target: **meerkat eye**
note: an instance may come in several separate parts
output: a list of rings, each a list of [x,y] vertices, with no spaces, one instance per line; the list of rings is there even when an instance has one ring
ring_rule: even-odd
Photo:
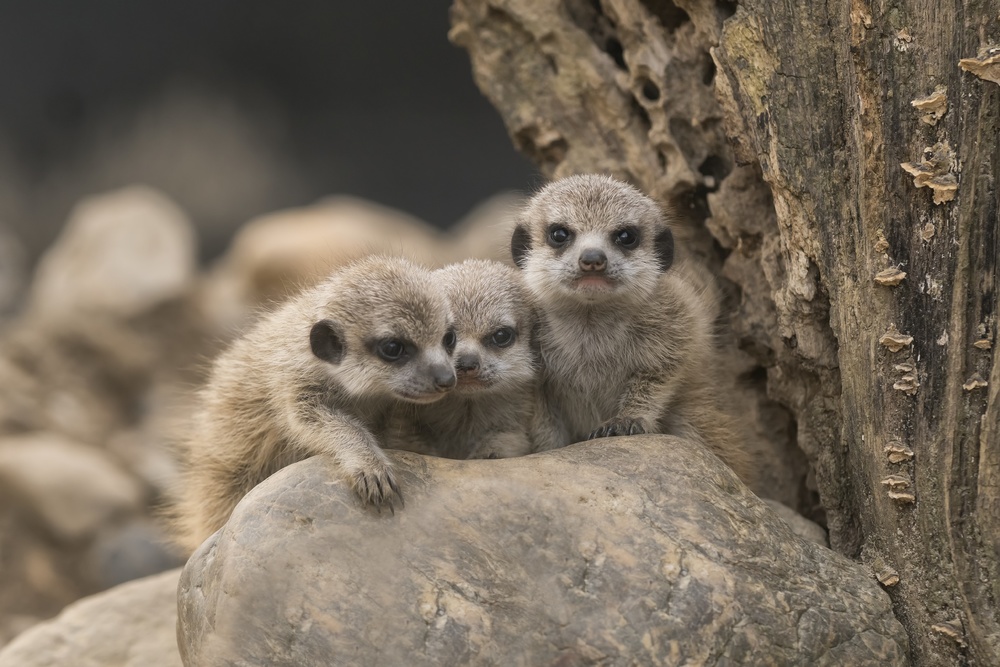
[[[566,244],[572,238],[572,232],[563,225],[553,225],[548,230],[546,238],[548,244],[553,247],[560,247]]]
[[[493,333],[490,339],[491,344],[502,349],[509,346],[515,341],[515,333],[513,329],[509,327],[502,327]]]
[[[456,335],[454,329],[450,329],[445,335],[442,342],[449,355],[454,351],[456,344]]]
[[[386,361],[392,362],[397,361],[402,358],[405,351],[405,346],[403,342],[396,339],[387,339],[379,342],[376,347],[376,351],[379,357]]]
[[[630,228],[623,228],[613,233],[612,236],[615,243],[620,246],[628,249],[633,248],[639,243],[639,235],[636,229]]]

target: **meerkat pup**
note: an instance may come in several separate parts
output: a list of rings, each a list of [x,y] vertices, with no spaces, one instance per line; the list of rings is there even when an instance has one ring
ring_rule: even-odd
[[[517,270],[500,262],[485,260],[468,260],[435,271],[451,306],[457,341],[454,356],[457,384],[455,390],[433,404],[396,404],[384,438],[387,447],[452,458],[503,458],[528,454],[532,449],[529,425],[538,387],[537,352],[531,347],[535,318],[529,295]]]
[[[660,207],[634,187],[606,176],[584,175],[557,180],[544,188],[525,205],[511,239],[512,256],[536,302],[540,317],[539,342],[543,364],[543,393],[555,419],[537,436],[541,450],[587,439],[646,433],[665,433],[699,439],[739,473],[745,472],[745,465],[726,427],[727,420],[716,404],[712,376],[713,322],[717,308],[714,297],[697,288],[674,263],[674,240]]]
[[[364,504],[392,506],[392,494],[402,499],[392,467],[377,438],[395,402],[426,404],[439,400],[457,384],[451,357],[456,341],[449,304],[430,271],[402,259],[367,257],[340,269],[323,283],[299,295],[265,318],[217,359],[200,397],[201,407],[183,454],[183,490],[174,513],[182,544],[193,549],[224,524],[238,501],[256,485],[284,466],[314,455],[330,455]]]

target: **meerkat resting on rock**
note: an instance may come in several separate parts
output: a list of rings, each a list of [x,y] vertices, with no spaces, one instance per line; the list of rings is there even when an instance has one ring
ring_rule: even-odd
[[[385,437],[386,447],[452,458],[503,458],[527,454],[532,451],[529,423],[538,389],[537,353],[532,349],[532,334],[535,318],[528,294],[518,270],[498,262],[485,260],[469,260],[434,271],[444,289],[452,309],[457,340],[454,361],[458,381],[456,389],[441,400],[429,405],[396,404]]]
[[[282,467],[314,455],[329,455],[364,503],[392,508],[393,493],[403,502],[392,467],[377,438],[396,402],[424,404],[439,400],[457,384],[451,357],[455,343],[450,307],[431,271],[401,259],[368,257],[339,270],[323,283],[294,298],[265,318],[217,359],[203,392],[192,435],[183,451],[183,490],[174,514],[183,544],[192,549],[222,526],[239,500],[259,483]]]
[[[649,433],[665,433],[700,440],[739,473],[747,472],[740,447],[735,446],[725,415],[718,407],[713,384],[713,321],[717,308],[713,296],[696,287],[674,263],[674,240],[659,206],[632,186],[606,176],[586,175],[561,179],[546,186],[525,205],[511,239],[512,255],[536,301],[540,319],[539,342],[543,364],[543,392],[554,418],[548,428],[536,435],[541,450],[592,438]]]

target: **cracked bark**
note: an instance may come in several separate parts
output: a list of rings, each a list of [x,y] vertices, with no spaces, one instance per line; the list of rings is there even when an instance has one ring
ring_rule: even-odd
[[[834,548],[899,575],[887,589],[909,634],[915,664],[1000,664],[1000,366],[997,331],[1000,86],[960,68],[959,60],[990,55],[1000,39],[1000,1],[965,0],[947,5],[859,0],[767,2],[760,0],[455,0],[450,38],[470,53],[475,81],[501,114],[514,142],[549,178],[598,170],[622,176],[682,213],[677,227],[683,243],[730,286],[733,339],[727,360],[744,381],[733,400],[756,419],[755,432],[775,466],[767,493],[814,516],[823,510]],[[879,340],[889,331],[910,342],[895,352]],[[909,480],[905,488],[881,483],[892,475]],[[932,117],[920,106],[941,93]],[[875,275],[896,268],[889,280]]]

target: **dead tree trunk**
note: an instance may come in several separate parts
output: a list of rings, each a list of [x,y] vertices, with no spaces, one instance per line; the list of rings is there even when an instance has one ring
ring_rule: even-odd
[[[776,458],[775,466],[818,489],[834,548],[868,563],[894,599],[896,614],[908,629],[915,664],[1000,665],[1000,343],[997,332],[1000,237],[1000,49],[1000,0],[962,0],[954,3],[869,1],[661,0],[455,0],[451,38],[469,51],[477,84],[502,114],[515,144],[551,176],[600,170],[624,176],[662,200],[688,208],[687,244],[737,287],[732,325],[740,346],[763,371],[740,370],[761,380],[755,387],[786,408],[794,420],[793,440],[809,460],[809,474]],[[780,436],[781,410],[759,409],[758,432]]]

